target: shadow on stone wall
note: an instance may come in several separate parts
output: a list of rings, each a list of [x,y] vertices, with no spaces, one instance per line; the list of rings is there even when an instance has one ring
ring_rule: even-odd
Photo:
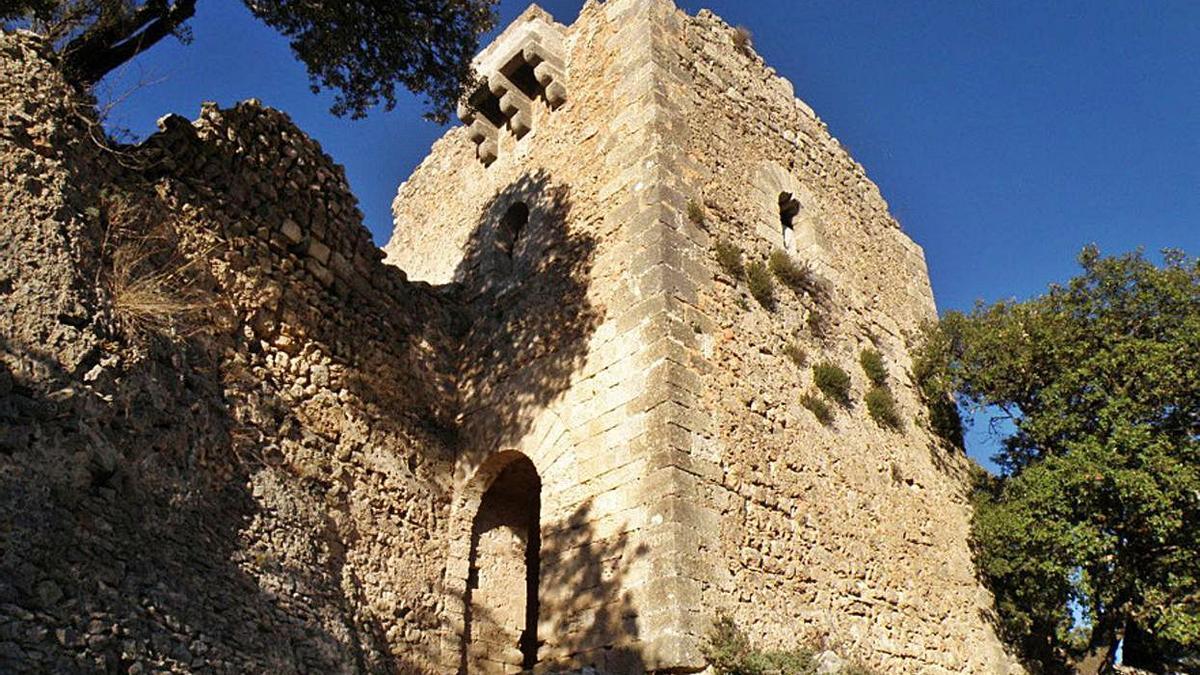
[[[205,285],[217,299],[213,331],[139,348],[110,321],[104,292],[61,309],[62,293],[51,282],[29,291],[26,266],[0,279],[0,294],[49,307],[36,321],[67,323],[52,345],[25,337],[47,334],[26,315],[7,315],[0,332],[0,671],[123,671],[130,667],[263,672],[425,672],[434,661],[439,602],[433,588],[446,524],[450,464],[457,449],[466,468],[527,435],[538,413],[554,403],[581,365],[600,316],[587,297],[596,241],[570,222],[570,191],[544,174],[530,174],[500,193],[482,214],[459,271],[456,289],[442,294],[382,264],[340,169],[282,114],[247,102],[227,111],[206,105],[198,122],[166,118],[163,131],[137,148],[109,149],[87,162],[46,151],[62,139],[37,137],[64,112],[48,107],[64,87],[49,70],[0,102],[21,111],[21,144],[0,138],[5,164],[39,177],[4,189],[29,190],[39,215],[22,220],[6,211],[4,223],[32,233],[3,254],[59,267],[45,277],[68,276],[99,287],[98,256],[62,254],[66,217],[94,226],[105,210],[99,191],[121,185],[155,218],[173,219],[181,253],[205,269]],[[583,510],[562,541],[546,537],[547,583],[575,635],[605,637],[616,655],[637,631],[620,627],[633,613],[614,596],[628,553],[620,541],[597,542]],[[497,251],[496,225],[517,200],[529,207],[528,222],[506,251]],[[33,72],[40,60],[0,62],[5,72]],[[44,163],[63,178],[50,185]],[[618,580],[586,576],[604,568]]]
[[[649,553],[644,545],[630,546],[627,533],[603,539],[597,534],[590,500],[580,506],[563,522],[544,526],[542,553],[542,638],[567,636],[542,660],[578,669],[590,666],[602,672],[621,673],[647,673],[641,650],[637,608],[633,604],[627,587],[633,585],[629,576],[635,562]]]
[[[542,523],[539,561],[538,672],[582,672],[589,668],[602,673],[646,673],[647,669],[639,642],[638,614],[628,591],[630,570],[647,552],[645,546],[631,547],[625,535],[598,539],[590,501],[581,505],[563,521]],[[463,634],[466,638],[459,647],[459,675],[476,672],[470,652],[473,626],[496,623],[497,617],[473,601],[469,586],[465,597],[467,613]],[[472,532],[472,567],[479,533]]]
[[[460,469],[473,470],[491,453],[503,447],[518,447],[537,416],[570,386],[572,375],[583,365],[590,339],[600,322],[601,314],[588,297],[596,239],[577,224],[571,225],[572,209],[569,187],[555,183],[547,173],[539,172],[523,176],[488,202],[470,238],[454,278],[472,319],[459,354],[458,385],[463,420],[462,445],[466,462],[460,462]],[[528,219],[513,237],[505,218],[518,203],[528,209]]]
[[[2,219],[18,233],[0,257],[0,296],[20,310],[0,317],[0,672],[110,672],[213,669],[224,672],[425,672],[435,658],[430,634],[414,633],[413,626],[437,624],[417,593],[405,586],[394,616],[376,608],[380,595],[364,581],[362,559],[381,549],[406,550],[380,511],[354,509],[368,499],[399,506],[421,499],[426,539],[434,535],[439,490],[428,477],[449,471],[447,448],[429,430],[451,414],[441,330],[448,305],[380,263],[339,171],[283,115],[248,105],[227,113],[206,109],[207,138],[181,126],[140,148],[108,149],[103,162],[44,153],[59,140],[38,137],[62,114],[43,105],[59,96],[51,72],[20,96],[0,98],[28,112],[24,141],[0,140],[4,163],[47,178],[46,163],[61,182],[8,186],[30,204]],[[216,297],[210,330],[184,338],[136,340],[112,320],[112,305],[102,282],[107,260],[99,243],[106,206],[98,191],[120,188],[153,220],[175,221],[174,248],[204,269],[204,288]],[[340,238],[333,248],[346,259],[330,282],[305,267],[318,230]],[[307,228],[295,243],[278,235],[289,218]],[[375,465],[359,457],[370,447]],[[71,283],[88,293],[64,292]]]
[[[594,305],[588,294],[597,242],[572,210],[570,190],[543,170],[523,176],[488,201],[471,233],[450,289],[463,303],[471,322],[465,332],[459,354],[458,383],[461,412],[457,480],[466,481],[506,448],[522,448],[538,464],[544,440],[528,436],[572,383],[573,376],[583,367],[591,339],[601,322],[603,309]],[[630,546],[624,534],[600,539],[591,504],[586,502],[565,516],[543,513],[540,528],[539,667],[559,673],[591,666],[607,672],[645,672],[638,639],[637,613],[627,592],[629,568],[645,551]],[[472,605],[467,587],[464,625],[460,626],[459,671],[472,672],[468,644],[473,627],[497,621],[482,607]],[[473,531],[471,524],[461,523],[464,537]]]
[[[18,451],[8,448],[0,469],[0,636],[0,670],[7,672],[126,672],[131,666],[271,672],[332,672],[354,662],[360,670],[391,671],[392,666],[368,655],[388,653],[379,626],[358,622],[339,589],[343,572],[336,550],[314,553],[329,562],[317,572],[301,554],[292,562],[246,545],[245,527],[261,510],[242,470],[226,470],[229,464],[197,462],[197,452],[216,453],[229,448],[229,432],[238,425],[221,406],[194,404],[204,400],[219,400],[211,356],[195,345],[172,350],[164,369],[157,360],[119,374],[140,388],[122,391],[119,382],[93,382],[86,386],[48,355],[0,341],[6,362],[30,364],[46,376],[33,383],[16,376],[0,394],[0,423],[26,441]],[[291,518],[299,531],[318,532],[328,525],[298,507],[300,494],[279,499],[274,506],[293,507]],[[308,544],[319,549],[333,537],[315,537]],[[417,672],[400,662],[398,672]]]

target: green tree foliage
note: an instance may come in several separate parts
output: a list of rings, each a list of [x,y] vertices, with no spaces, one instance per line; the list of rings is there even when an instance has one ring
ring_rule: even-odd
[[[964,405],[1001,411],[1016,427],[995,459],[1004,471],[1000,477],[983,479],[977,492],[974,537],[979,568],[995,592],[1004,629],[1029,655],[1050,671],[1105,672],[1123,639],[1125,663],[1158,672],[1200,669],[1200,262],[1172,250],[1159,268],[1138,253],[1106,258],[1090,247],[1080,255],[1082,275],[1036,299],[978,307],[968,315],[949,313],[927,343],[918,361],[922,382],[950,386]],[[1073,618],[1073,607],[1084,612],[1082,626]]]
[[[931,431],[953,448],[962,450],[964,446],[964,434],[962,421],[953,394],[954,384],[947,367],[950,346],[949,337],[938,324],[930,322],[922,327],[918,346],[913,355],[913,376],[923,402],[928,411]]]
[[[359,0],[351,3],[331,0],[243,0],[255,16],[287,37],[297,58],[306,65],[314,92],[324,88],[336,91],[333,113],[359,118],[381,102],[388,111],[394,107],[397,85],[426,96],[430,105],[427,116],[442,123],[449,119],[463,90],[475,81],[469,63],[478,46],[478,36],[495,25],[494,0]],[[197,0],[0,0],[0,21],[20,24],[48,37],[60,52],[65,76],[83,86],[95,84],[107,74],[170,35],[188,40],[187,23],[196,11]]]

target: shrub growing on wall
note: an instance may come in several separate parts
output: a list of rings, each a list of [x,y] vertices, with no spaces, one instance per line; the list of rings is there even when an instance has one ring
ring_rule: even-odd
[[[813,367],[814,384],[830,399],[843,405],[850,405],[850,388],[851,382],[849,374],[839,366],[830,362],[822,362]]]
[[[882,427],[894,430],[900,429],[903,423],[898,411],[896,402],[890,390],[885,386],[875,386],[866,395],[865,400],[870,416]]]
[[[820,423],[827,426],[833,421],[833,412],[830,406],[820,397],[811,393],[805,393],[800,398],[800,403],[813,414]]]
[[[888,374],[881,355],[876,349],[866,348],[860,354],[860,363],[864,372],[872,383],[877,386],[881,387],[886,385]]]
[[[822,668],[822,663],[812,649],[801,647],[785,650],[763,650],[755,647],[740,627],[726,614],[720,613],[706,637],[702,652],[716,675],[815,675],[829,671]],[[876,675],[873,671],[857,662],[846,662],[836,671],[842,675]]]
[[[751,295],[765,308],[769,310],[775,308],[774,284],[770,274],[767,269],[762,263],[755,262],[745,266],[746,278]]]
[[[783,251],[776,249],[771,254],[768,261],[769,269],[781,283],[796,292],[809,292],[817,285],[812,271],[807,265],[797,263],[793,258]]]
[[[739,247],[724,239],[719,239],[716,244],[715,253],[717,261],[722,270],[736,280],[743,278],[744,274],[744,267],[742,257],[743,253]]]
[[[732,618],[725,614],[720,614],[706,637],[706,643],[701,650],[717,675],[767,675],[775,673],[786,673],[790,675],[811,675],[817,672],[811,650],[799,648],[785,651],[766,651],[755,649],[749,639]]]

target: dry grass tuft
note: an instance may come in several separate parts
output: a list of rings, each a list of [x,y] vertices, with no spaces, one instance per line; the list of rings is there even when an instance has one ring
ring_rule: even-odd
[[[102,254],[106,259],[101,269],[102,282],[109,292],[113,317],[120,329],[132,338],[143,340],[158,336],[173,340],[185,339],[209,329],[208,312],[214,305],[213,299],[199,284],[198,258],[189,260],[180,253],[174,229],[168,222],[152,220],[150,206],[119,197],[106,200],[103,211],[107,225]]]
[[[806,365],[807,361],[807,354],[805,349],[796,342],[788,342],[783,349],[783,353],[798,367],[802,367]]]
[[[736,49],[745,55],[749,55],[753,45],[753,39],[752,32],[744,26],[738,26],[733,29],[732,36],[732,41]]]

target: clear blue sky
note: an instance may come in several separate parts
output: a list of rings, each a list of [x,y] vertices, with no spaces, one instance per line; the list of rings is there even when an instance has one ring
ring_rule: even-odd
[[[880,187],[906,231],[925,249],[940,309],[967,309],[978,299],[1024,298],[1074,274],[1074,255],[1089,242],[1108,252],[1175,247],[1200,255],[1200,1],[1074,1],[714,0],[704,3],[686,0],[677,4],[693,14],[703,6],[753,31],[757,50],[823,118]],[[153,131],[155,118],[172,111],[194,119],[203,100],[228,105],[251,96],[288,113],[346,169],[376,241],[385,242],[390,228],[389,206],[397,186],[421,160],[443,129],[421,119],[422,102],[406,96],[392,113],[379,112],[360,122],[329,115],[330,97],[311,95],[303,67],[293,59],[284,40],[251,17],[240,0],[199,0],[191,46],[168,41],[156,47],[104,83],[117,103],[110,122],[141,136]],[[562,22],[573,21],[583,0],[548,0],[540,4]],[[972,454],[983,460],[991,446],[980,424],[968,440]],[[502,1],[501,26],[519,14],[528,3]]]

